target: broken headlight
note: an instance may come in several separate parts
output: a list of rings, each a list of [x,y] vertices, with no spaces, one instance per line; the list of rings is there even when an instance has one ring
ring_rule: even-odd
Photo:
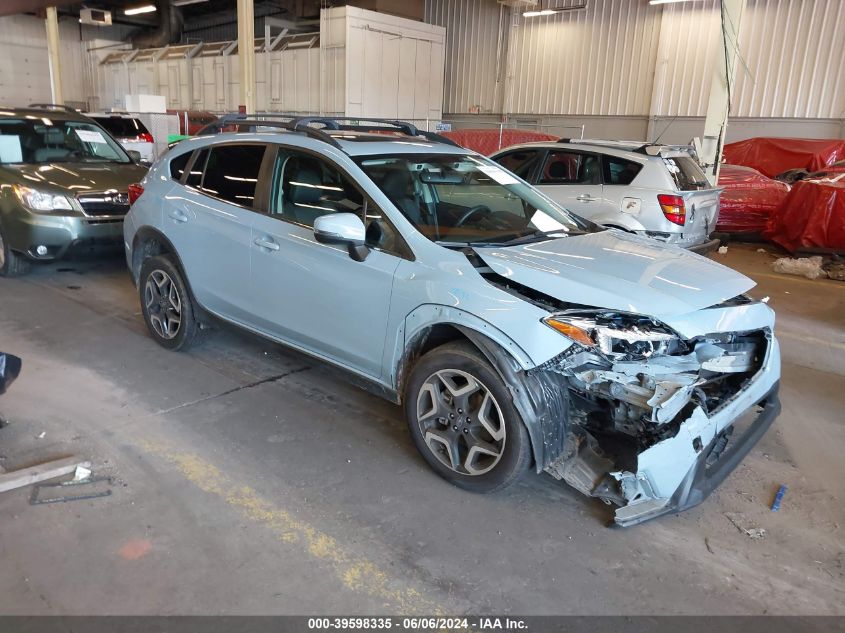
[[[628,313],[593,311],[568,311],[543,318],[544,323],[584,347],[592,348],[607,357],[614,360],[626,359],[630,360],[645,359],[655,355],[667,355],[686,351],[686,345],[678,334],[664,324],[651,318]]]

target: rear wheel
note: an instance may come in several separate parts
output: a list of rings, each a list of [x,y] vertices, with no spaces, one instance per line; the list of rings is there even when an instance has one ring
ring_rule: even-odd
[[[412,370],[405,395],[405,413],[411,434],[418,449],[431,468],[451,483],[470,491],[486,493],[504,488],[518,480],[531,464],[530,441],[522,419],[513,405],[507,389],[499,376],[482,355],[471,345],[461,342],[446,344],[424,355]]]
[[[30,262],[23,257],[12,251],[7,240],[5,238],[2,227],[0,227],[0,276],[7,277],[11,277],[27,273],[30,269]]]
[[[139,290],[141,306],[145,321],[152,336],[163,347],[176,351],[186,350],[194,343],[199,331],[199,325],[195,318],[193,306],[186,284],[178,268],[167,255],[159,255],[146,259],[142,264],[139,282]]]

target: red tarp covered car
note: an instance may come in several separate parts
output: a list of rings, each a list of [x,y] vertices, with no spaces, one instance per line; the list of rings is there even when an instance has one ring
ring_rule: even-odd
[[[463,129],[441,132],[441,134],[462,146],[485,155],[495,152],[502,148],[521,143],[540,141],[557,141],[559,136],[528,130],[512,129],[501,129],[501,139],[499,128],[493,129]]]
[[[833,179],[815,179],[803,180],[796,183],[780,207],[770,218],[764,237],[780,245],[792,253],[799,249],[814,248],[825,248],[845,250],[845,175],[840,175]]]
[[[829,139],[805,139],[758,137],[725,145],[723,152],[725,162],[754,168],[766,176],[773,177],[790,169],[803,168],[810,172],[819,170],[845,158],[845,140]]]
[[[720,211],[716,231],[731,233],[760,233],[766,228],[769,218],[783,202],[790,190],[789,185],[767,177],[754,169],[742,166],[725,164],[721,165],[718,186],[724,188],[720,198]]]

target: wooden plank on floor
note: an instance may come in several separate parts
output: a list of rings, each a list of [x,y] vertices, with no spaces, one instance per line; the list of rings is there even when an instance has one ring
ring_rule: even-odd
[[[90,462],[71,456],[23,469],[0,473],[0,492],[3,492],[74,472],[79,465],[90,469]]]

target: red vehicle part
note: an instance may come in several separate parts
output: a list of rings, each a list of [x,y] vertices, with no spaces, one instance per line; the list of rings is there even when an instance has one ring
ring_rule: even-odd
[[[721,165],[718,186],[724,188],[720,198],[720,210],[717,231],[736,234],[736,233],[759,234],[766,228],[769,218],[783,202],[790,190],[790,186],[784,183],[767,177],[752,168],[726,164]]]
[[[493,129],[463,129],[441,132],[439,133],[464,147],[486,155],[492,154],[502,148],[521,143],[540,141],[557,141],[560,137],[544,133],[529,130],[511,129],[501,130],[501,139],[499,128]]]
[[[724,145],[724,158],[727,163],[754,168],[766,176],[771,177],[794,168],[803,168],[809,171],[816,171],[845,158],[845,140],[829,139],[804,139],[758,137]]]
[[[827,248],[845,251],[845,179],[836,181],[811,179],[797,182],[779,208],[770,218],[764,237],[780,245],[791,252],[806,248]]]

